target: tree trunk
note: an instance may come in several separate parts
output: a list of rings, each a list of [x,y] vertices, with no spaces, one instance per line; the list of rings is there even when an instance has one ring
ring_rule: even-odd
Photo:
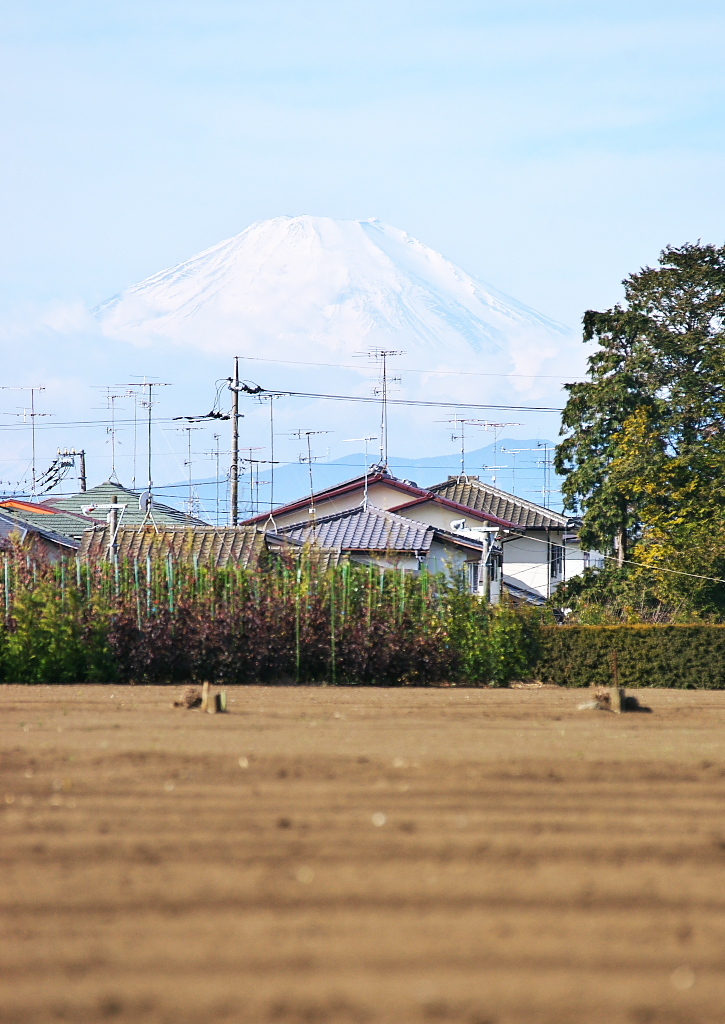
[[[615,545],[617,556],[617,564],[620,569],[622,568],[627,558],[627,536],[625,523],[622,521],[619,527],[615,541]]]

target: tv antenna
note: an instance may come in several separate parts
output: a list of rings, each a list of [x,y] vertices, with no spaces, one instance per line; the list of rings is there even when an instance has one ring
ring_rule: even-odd
[[[187,509],[187,516],[191,517],[197,513],[199,504],[198,497],[194,495],[192,466],[193,464],[191,446],[191,436],[193,431],[202,429],[201,427],[195,426],[190,424],[176,429],[181,433],[187,432],[187,459],[183,462],[188,471],[188,486]]]
[[[552,492],[551,483],[551,469],[553,465],[553,460],[549,458],[549,454],[555,452],[555,446],[549,445],[545,442],[539,442],[536,449],[543,452],[544,458],[537,461],[537,465],[543,466],[544,470],[544,483],[542,491],[543,504],[545,508],[549,509],[549,496]]]
[[[344,439],[344,443],[364,442],[365,446],[364,496],[362,505],[363,509],[367,509],[368,503],[368,482],[369,470],[368,443],[371,441],[377,440],[377,436],[366,436],[368,437]]]
[[[467,477],[465,471],[465,448],[466,426],[480,428],[486,426],[485,422],[479,419],[460,417],[456,415],[453,419],[438,421],[448,423],[453,425],[453,431],[451,434],[451,440],[455,441],[459,439],[461,443],[460,452],[460,466],[459,481],[462,479],[467,482]]]
[[[306,439],[307,455],[301,454],[298,458],[300,463],[307,463],[309,470],[310,496],[310,515],[314,518],[315,514],[314,501],[313,468],[313,463],[318,460],[323,456],[313,456],[311,450],[311,437],[330,433],[330,431],[324,430],[299,430],[294,432],[290,435],[300,440]]]
[[[501,432],[504,428],[514,426],[520,426],[520,423],[508,422],[500,422],[482,421],[481,428],[487,431],[492,431],[494,435],[493,450],[494,457],[492,466],[482,466],[484,470],[493,472],[492,483],[496,486],[496,471],[509,467],[498,465],[498,440]]]
[[[145,376],[142,381],[134,382],[125,386],[132,388],[139,388],[139,395],[143,396],[143,389],[147,389],[147,394],[139,399],[139,404],[147,410],[147,488],[140,497],[140,506],[147,517],[151,516],[151,512],[153,505],[152,456],[152,408],[158,402],[153,399],[153,388],[171,386],[170,383],[148,380]]]
[[[404,351],[374,347],[364,352],[355,353],[356,356],[365,356],[370,360],[378,364],[379,370],[378,386],[374,389],[373,393],[381,398],[380,443],[380,465],[382,469],[387,470],[388,464],[388,393],[390,384],[400,382],[401,377],[388,377],[388,359],[395,357],[405,355]]]
[[[35,499],[37,488],[36,463],[36,435],[35,420],[39,417],[47,417],[51,415],[47,413],[39,413],[35,411],[35,403],[34,399],[35,393],[47,389],[43,386],[16,387],[10,386],[2,386],[0,389],[4,390],[19,391],[30,391],[30,408],[22,408],[22,412],[9,414],[22,418],[24,423],[30,418],[31,430],[31,496]]]
[[[512,493],[516,495],[516,475],[517,455],[526,452],[536,451],[537,449],[528,448],[520,449],[511,449],[502,447],[501,451],[513,455],[512,478]]]
[[[215,433],[213,436],[215,443],[215,449],[201,454],[214,457],[215,461],[215,525],[219,527],[220,507],[220,495],[219,491],[220,485],[220,458],[222,453],[220,449],[220,434]],[[223,454],[230,454],[226,452]]]
[[[106,434],[110,435],[111,447],[111,459],[112,465],[109,480],[115,480],[116,483],[120,483],[116,470],[116,436],[117,430],[115,421],[116,401],[119,399],[131,397],[133,393],[129,390],[121,393],[115,393],[112,388],[106,386],[105,389],[106,408],[110,410],[111,416],[111,426],[106,428]]]
[[[270,512],[274,507],[274,487],[275,483],[274,472],[274,466],[278,464],[275,460],[275,452],[274,443],[275,439],[274,426],[274,416],[273,414],[274,400],[283,396],[277,394],[270,393],[259,396],[260,402],[269,401],[270,423],[270,463],[271,467],[270,480],[271,485],[270,496]]]

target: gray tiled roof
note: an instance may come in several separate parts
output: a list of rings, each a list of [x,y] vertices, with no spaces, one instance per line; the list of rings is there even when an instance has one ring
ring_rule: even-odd
[[[220,567],[235,565],[246,567],[256,566],[265,552],[309,559],[323,571],[347,559],[340,550],[316,549],[312,552],[289,538],[253,526],[223,527],[165,527],[158,530],[151,525],[139,527],[119,527],[116,540],[119,559],[144,562],[148,556],[153,560],[171,557],[174,562]],[[104,561],[108,554],[109,526],[100,524],[84,533],[78,557],[94,561]]]
[[[335,548],[348,551],[429,551],[435,530],[430,526],[372,506],[360,507],[281,528],[277,533],[302,543],[312,543],[322,548]]]
[[[189,527],[177,526],[156,528],[152,525],[140,526],[120,526],[117,532],[117,547],[119,558],[124,559],[145,561],[148,556],[153,559],[166,558],[170,555],[174,561],[218,566],[237,565],[246,566],[257,562],[261,553],[266,549],[264,533],[254,527],[218,528],[209,526],[199,527]],[[86,531],[82,539],[79,557],[94,560],[103,560],[107,556],[109,541],[109,527],[104,524]]]
[[[110,503],[115,495],[119,503],[126,505],[121,521],[122,526],[135,526],[144,524],[145,514],[139,507],[139,493],[131,490],[111,481],[106,482],[84,492],[48,498],[42,503],[54,508],[80,513],[83,507],[91,505],[102,505]],[[156,526],[168,525],[207,526],[208,524],[197,518],[154,500],[152,515]],[[106,511],[98,511],[92,517],[105,522],[107,515]]]
[[[567,517],[483,482],[476,476],[449,476],[448,480],[428,488],[433,492],[447,499],[469,507],[477,511],[490,514],[513,523],[521,529],[550,529],[561,530],[566,528],[568,521]]]

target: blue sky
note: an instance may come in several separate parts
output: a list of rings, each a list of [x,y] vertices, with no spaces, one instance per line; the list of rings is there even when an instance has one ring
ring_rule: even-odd
[[[376,217],[404,229],[482,279],[575,329],[586,308],[604,308],[619,299],[623,276],[656,259],[662,246],[696,240],[725,242],[724,8],[713,2],[489,2],[485,0],[307,0],[143,0],[0,0],[0,335],[8,383],[54,378],[56,389],[81,415],[99,404],[86,385],[110,383],[102,358],[76,337],[60,348],[13,344],[28,331],[18,326],[55,302],[88,307],[266,217],[305,213],[343,218]],[[63,362],[80,370],[65,382]]]
[[[375,216],[398,225],[505,291],[574,326],[584,308],[613,302],[623,275],[654,259],[662,245],[701,238],[721,243],[725,219],[723,114],[725,11],[716,3],[621,3],[416,1],[206,2],[26,1],[1,4],[0,85],[2,92],[0,191],[2,200],[1,298],[7,302],[56,298],[96,301],[239,230],[258,218],[307,212],[354,218]]]

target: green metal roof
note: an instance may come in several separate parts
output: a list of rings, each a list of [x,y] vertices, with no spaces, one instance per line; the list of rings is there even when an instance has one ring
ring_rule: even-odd
[[[136,526],[152,522],[159,526],[206,526],[210,525],[200,519],[161,503],[154,501],[151,516],[147,516],[139,507],[140,494],[112,481],[107,481],[84,492],[48,498],[43,504],[53,508],[82,514],[82,509],[87,506],[110,504],[115,496],[119,505],[125,505],[120,521],[121,526]],[[95,520],[105,522],[107,515],[106,510],[87,513]]]

